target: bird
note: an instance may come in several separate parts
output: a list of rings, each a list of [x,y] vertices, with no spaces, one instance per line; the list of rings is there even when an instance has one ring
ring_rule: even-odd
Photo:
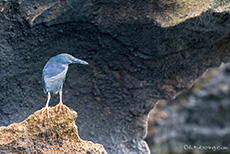
[[[51,93],[54,94],[55,94],[59,93],[60,99],[59,103],[56,107],[56,113],[59,107],[59,110],[58,115],[61,111],[61,107],[62,108],[64,113],[65,113],[65,109],[63,105],[62,98],[62,90],[64,82],[66,77],[66,72],[67,74],[69,64],[76,63],[87,65],[88,65],[88,62],[85,61],[74,57],[74,56],[71,55],[66,53],[63,53],[50,58],[44,67],[42,73],[42,78],[43,90],[46,95],[47,93],[47,100],[46,105],[41,114],[43,115],[43,112],[47,111],[47,115],[49,119],[49,102],[51,97]]]

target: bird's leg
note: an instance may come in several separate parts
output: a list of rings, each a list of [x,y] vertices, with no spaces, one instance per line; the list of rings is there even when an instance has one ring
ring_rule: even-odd
[[[64,113],[65,111],[65,110],[64,106],[62,102],[62,88],[59,92],[60,97],[60,101],[58,105],[56,107],[56,113],[58,108],[59,108],[59,110],[58,115],[61,111],[61,107],[62,108]]]
[[[47,110],[47,115],[49,119],[49,109],[48,105],[51,97],[50,92],[48,92],[48,96],[46,105],[41,114],[42,117],[45,110]]]

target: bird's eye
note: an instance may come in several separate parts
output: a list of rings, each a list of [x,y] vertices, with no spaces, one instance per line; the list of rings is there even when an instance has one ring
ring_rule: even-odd
[[[69,57],[67,56],[64,58],[69,59]]]

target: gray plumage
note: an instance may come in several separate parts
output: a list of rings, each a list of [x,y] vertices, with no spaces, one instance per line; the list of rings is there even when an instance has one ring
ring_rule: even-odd
[[[49,109],[48,105],[51,97],[51,93],[55,94],[59,93],[60,97],[60,101],[58,106],[56,108],[56,112],[58,107],[59,107],[59,110],[58,115],[60,112],[62,106],[64,113],[65,111],[65,109],[62,102],[62,89],[66,76],[66,72],[67,74],[69,64],[74,63],[84,64],[88,64],[87,62],[76,58],[69,54],[64,53],[53,57],[48,61],[43,69],[42,80],[43,85],[43,89],[44,93],[48,93],[47,102],[45,107],[42,112],[42,115],[44,111],[47,110],[47,115],[49,118]]]
[[[69,64],[74,63],[84,64],[88,64],[87,62],[76,58],[69,54],[60,54],[56,56],[51,58],[46,64],[43,70],[42,80],[44,93],[50,92],[56,94],[62,89],[63,84],[65,80],[65,79]]]

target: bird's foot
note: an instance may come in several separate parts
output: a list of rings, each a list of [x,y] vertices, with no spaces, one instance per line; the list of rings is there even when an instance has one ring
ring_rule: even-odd
[[[61,107],[62,108],[64,113],[65,113],[65,108],[62,102],[58,102],[60,103],[56,106],[56,112],[59,110],[58,115],[61,111]],[[60,109],[58,109],[58,108],[59,108]]]
[[[41,114],[42,117],[43,115],[43,114],[46,110],[47,112],[47,116],[49,119],[49,107],[48,106],[44,106],[46,107],[41,110],[43,110]]]

